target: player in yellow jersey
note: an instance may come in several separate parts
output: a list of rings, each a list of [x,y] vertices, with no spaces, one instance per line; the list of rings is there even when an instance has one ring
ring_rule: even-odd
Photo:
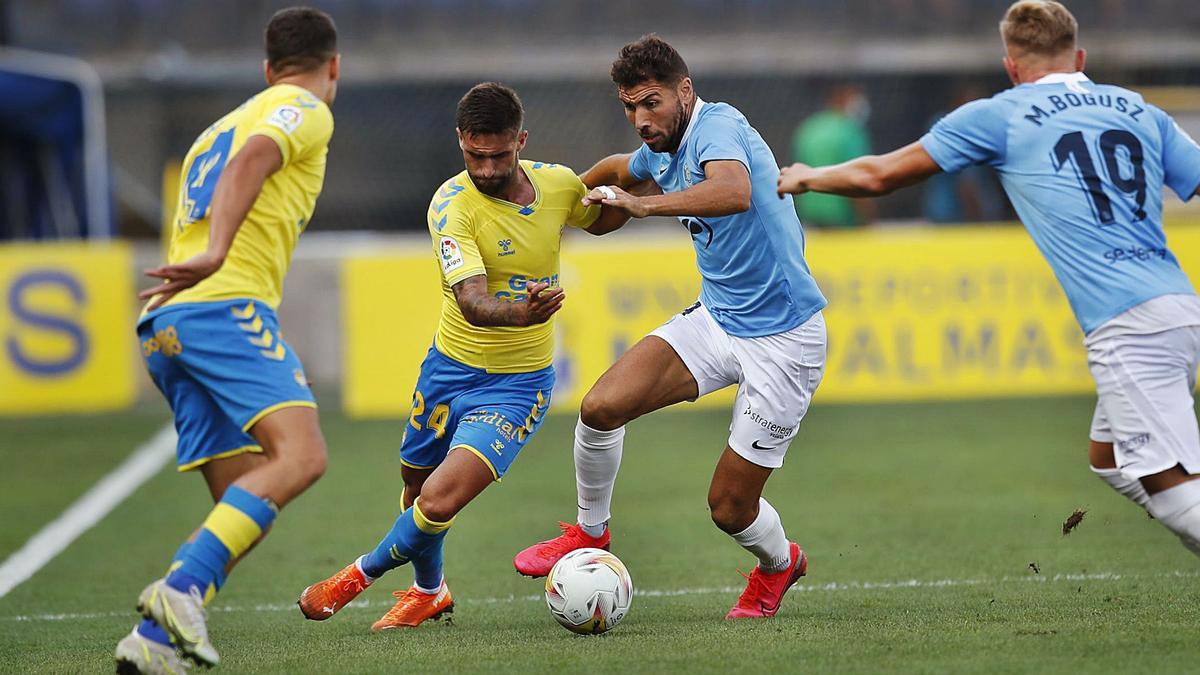
[[[566,297],[559,283],[560,238],[564,225],[603,235],[627,220],[621,211],[581,203],[588,190],[575,174],[563,166],[519,159],[528,134],[523,128],[523,109],[515,91],[494,82],[474,86],[457,105],[457,133],[467,169],[443,184],[435,194],[428,212],[429,229],[441,271],[443,300],[441,318],[433,343],[422,365],[401,449],[404,510],[379,545],[329,578],[305,588],[298,603],[307,619],[322,620],[332,616],[386,571],[411,561],[416,583],[394,594],[399,602],[371,627],[376,630],[416,626],[452,610],[453,602],[442,573],[442,542],[457,513],[489,485],[501,478],[540,425],[550,401],[555,378],[553,366],[553,318]]]
[[[140,293],[149,302],[138,323],[138,335],[150,375],[171,405],[178,433],[177,458],[179,471],[200,469],[217,506],[178,551],[166,577],[149,584],[138,599],[145,621],[117,645],[116,658],[120,672],[173,672],[183,668],[179,653],[209,667],[220,660],[208,638],[203,606],[222,585],[227,572],[269,529],[278,511],[320,477],[325,470],[326,452],[313,397],[298,358],[281,337],[275,313],[295,242],[309,220],[322,187],[333,120],[328,106],[335,99],[339,69],[335,27],[329,16],[314,9],[295,8],[278,11],[267,25],[265,75],[269,86],[205,130],[187,153],[166,266],[146,272],[163,283]]]

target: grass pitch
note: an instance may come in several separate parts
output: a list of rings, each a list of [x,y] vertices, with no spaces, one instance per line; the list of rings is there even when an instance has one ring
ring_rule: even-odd
[[[502,484],[493,487],[461,515],[446,542],[447,578],[458,605],[452,623],[372,635],[368,626],[391,605],[390,590],[408,585],[412,572],[401,567],[360,596],[361,602],[323,623],[305,622],[293,604],[300,590],[374,546],[395,517],[399,501],[398,422],[349,422],[327,411],[323,419],[332,454],[327,476],[281,515],[270,537],[237,569],[210,611],[210,629],[226,672],[854,672],[1179,672],[1194,670],[1200,653],[1200,567],[1171,535],[1098,481],[1086,468],[1086,435],[1093,402],[1083,398],[909,405],[817,406],[806,420],[785,466],[768,484],[767,495],[810,557],[809,573],[772,621],[724,622],[722,616],[736,598],[753,560],[710,523],[705,505],[706,486],[727,433],[728,415],[677,408],[632,423],[614,502],[614,551],[627,563],[639,593],[624,624],[603,637],[577,637],[556,625],[540,598],[540,583],[514,574],[510,558],[520,547],[555,534],[555,521],[573,519],[572,416],[551,416]],[[111,648],[133,624],[135,594],[161,572],[175,548],[211,508],[201,478],[165,469],[38,574],[0,601],[0,670],[71,672],[111,671]],[[0,501],[0,557],[5,557],[168,420],[159,412],[92,418],[0,421],[5,479]],[[1064,537],[1061,524],[1076,508],[1088,511],[1081,525]]]

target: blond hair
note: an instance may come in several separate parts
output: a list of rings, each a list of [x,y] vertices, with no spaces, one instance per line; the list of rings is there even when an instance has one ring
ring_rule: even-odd
[[[1046,56],[1056,56],[1075,48],[1078,28],[1076,19],[1064,5],[1053,0],[1020,0],[1010,6],[1000,24],[1000,31],[1005,44],[1018,52]]]

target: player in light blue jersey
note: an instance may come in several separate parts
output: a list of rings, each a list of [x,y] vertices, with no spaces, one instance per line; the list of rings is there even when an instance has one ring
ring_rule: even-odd
[[[1167,244],[1162,225],[1162,194],[1164,185],[1188,201],[1200,185],[1200,147],[1163,112],[1131,90],[1091,82],[1082,72],[1086,53],[1076,45],[1076,20],[1060,2],[1025,0],[1012,4],[1000,26],[1007,54],[1003,61],[1014,87],[991,98],[968,103],[943,118],[919,141],[888,154],[815,169],[798,164],[785,170],[779,180],[780,196],[811,191],[862,197],[885,194],[942,171],[952,172],[978,163],[994,167],[1023,223],[1058,278],[1082,330],[1099,396],[1090,435],[1090,466],[1107,484],[1145,508],[1200,556],[1200,476],[1200,438],[1192,398],[1200,352],[1200,300]]]
[[[563,525],[563,535],[521,551],[513,562],[520,573],[543,577],[566,552],[584,547],[609,547],[610,500],[621,457],[625,423],[648,413],[737,383],[738,391],[727,445],[717,465],[708,497],[713,522],[759,559],[744,593],[726,618],[773,617],[787,589],[806,572],[806,556],[797,544],[787,539],[778,514],[760,494],[773,469],[779,468],[824,372],[826,344],[822,296],[805,264],[803,231],[790,199],[780,201],[775,194],[778,165],[769,147],[741,113],[728,104],[703,102],[696,94],[683,59],[669,44],[652,34],[623,47],[611,73],[628,118],[644,142],[635,153],[615,155],[599,162],[582,177],[591,192],[583,201],[617,207],[633,217],[675,216],[691,234],[702,279],[700,300],[640,341],[606,372],[583,399],[574,450],[579,506],[577,526]],[[641,194],[647,185],[660,194]]]

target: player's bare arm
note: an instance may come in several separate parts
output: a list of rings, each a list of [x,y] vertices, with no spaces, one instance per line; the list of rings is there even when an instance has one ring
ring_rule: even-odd
[[[802,164],[795,164],[782,170],[777,183],[777,192],[781,198],[785,194],[802,194],[808,192],[828,193],[849,197],[874,197],[888,194],[898,189],[915,184],[942,170],[918,141],[884,155],[873,155],[865,156],[840,164],[824,167],[812,167]]]
[[[522,302],[508,302],[497,299],[488,292],[486,276],[481,274],[469,277],[451,286],[458,305],[465,319],[473,325],[480,327],[492,327],[505,326],[522,327],[546,323],[561,307],[566,294],[561,287],[552,287],[546,282],[527,282],[526,289],[528,301]]]
[[[688,189],[676,193],[638,196],[616,186],[601,186],[593,189],[585,200],[590,199],[602,204],[619,208],[635,218],[651,216],[681,216],[714,217],[726,216],[747,211],[751,203],[751,184],[749,172],[741,162],[734,160],[717,160],[704,163],[705,180]],[[611,199],[604,190],[613,192]]]
[[[213,199],[209,246],[206,251],[178,264],[162,266],[145,272],[146,276],[163,279],[164,283],[140,292],[139,299],[154,298],[147,308],[152,311],[180,292],[195,285],[220,269],[242,223],[257,199],[265,181],[282,166],[282,155],[277,143],[267,136],[255,135],[249,138],[241,150],[231,159],[218,180]]]

